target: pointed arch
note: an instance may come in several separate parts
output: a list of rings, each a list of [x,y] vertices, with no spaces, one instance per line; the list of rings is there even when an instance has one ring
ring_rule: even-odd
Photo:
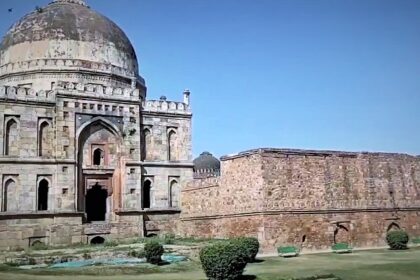
[[[121,148],[123,140],[123,136],[119,127],[104,117],[95,117],[86,122],[77,129],[76,134],[77,143],[76,146],[76,152],[78,165],[77,178],[77,188],[76,190],[77,206],[78,211],[86,211],[86,199],[85,184],[83,174],[83,169],[84,161],[88,162],[88,165],[92,164],[92,160],[88,161],[91,156],[93,155],[93,151],[85,147],[84,147],[89,138],[96,133],[102,130],[106,130],[111,135],[115,138],[115,148],[113,154],[118,159],[121,155]],[[114,195],[115,202],[114,207],[118,207],[121,202],[120,191],[117,189]],[[104,149],[109,157],[109,151],[106,148]]]
[[[15,179],[11,178],[7,178],[4,182],[3,189],[3,195],[2,210],[3,212],[12,211],[16,211],[18,207],[17,208],[16,191],[17,183]]]
[[[19,120],[15,117],[10,117],[10,118],[6,120],[5,124],[4,137],[4,155],[9,156],[17,156],[19,151]]]
[[[180,189],[178,180],[174,179],[172,179],[169,183],[169,207],[177,208],[180,207],[180,198],[179,200],[180,193]]]
[[[101,125],[106,128],[110,131],[115,135],[122,138],[122,134],[120,130],[115,124],[108,120],[102,117],[96,117],[94,118],[80,126],[81,127],[77,130],[76,135],[77,139],[79,139],[83,131],[87,128],[93,125]]]
[[[169,161],[173,161],[178,160],[177,155],[177,144],[178,140],[177,137],[177,133],[175,129],[172,129],[168,130],[167,142],[168,144],[168,152],[167,150],[168,159]]]
[[[148,160],[152,159],[152,134],[150,128],[145,128],[143,131],[143,136],[142,154],[143,160]]]
[[[38,156],[50,156],[51,148],[50,150],[51,140],[51,135],[49,134],[51,126],[50,122],[46,120],[41,120],[39,124],[38,131]]]
[[[37,201],[37,210],[40,211],[44,211],[48,210],[48,196],[50,184],[48,180],[44,178],[45,179],[41,179],[38,184]]]
[[[400,230],[402,228],[395,222],[393,222],[389,224],[387,228],[387,232],[396,230]]]

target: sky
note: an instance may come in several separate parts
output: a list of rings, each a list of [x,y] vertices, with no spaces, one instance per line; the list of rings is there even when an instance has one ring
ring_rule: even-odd
[[[245,150],[264,147],[356,151],[397,152],[420,155],[420,1],[396,0],[176,0],[86,0],[91,7],[115,21],[126,33],[135,47],[140,65],[140,74],[146,79],[149,99],[157,99],[164,94],[169,100],[182,101],[183,89],[190,89],[193,114],[193,153],[196,157],[203,151],[209,151],[218,156],[237,153]],[[0,33],[4,35],[13,22],[36,7],[46,5],[50,0],[0,0]]]

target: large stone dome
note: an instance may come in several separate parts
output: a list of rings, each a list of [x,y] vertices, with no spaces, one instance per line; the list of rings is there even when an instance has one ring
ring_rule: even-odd
[[[132,79],[137,78],[140,83],[144,84],[143,79],[139,79],[137,58],[134,48],[125,34],[116,24],[104,16],[94,11],[82,0],[55,0],[45,7],[39,8],[25,16],[11,27],[1,42],[0,49],[1,61],[0,59],[1,76],[32,71],[42,68],[44,70],[83,70],[101,74],[102,73],[115,75],[119,78]]]

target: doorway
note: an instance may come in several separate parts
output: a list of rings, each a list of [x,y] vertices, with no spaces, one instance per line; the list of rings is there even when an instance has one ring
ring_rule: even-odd
[[[102,221],[106,221],[107,205],[107,200],[108,194],[106,190],[104,189],[98,183],[88,190],[86,197],[86,205],[87,221],[89,222]]]

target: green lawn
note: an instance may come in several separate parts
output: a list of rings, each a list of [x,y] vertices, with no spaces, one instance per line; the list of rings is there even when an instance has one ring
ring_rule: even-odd
[[[361,251],[339,255],[330,253],[326,254],[303,255],[299,257],[286,259],[280,258],[265,258],[261,262],[248,265],[245,274],[257,276],[256,280],[278,280],[289,277],[306,277],[314,275],[328,274],[332,273],[344,280],[359,280],[363,279],[372,280],[416,280],[420,279],[420,247],[404,251],[395,251],[383,250]],[[147,265],[142,265],[134,267],[92,267],[79,270],[49,270],[23,271],[1,267],[0,279],[27,280],[75,280],[77,275],[77,280],[182,280],[187,279],[200,280],[205,278],[198,263],[192,262],[186,262],[181,264],[175,264],[158,267]]]

